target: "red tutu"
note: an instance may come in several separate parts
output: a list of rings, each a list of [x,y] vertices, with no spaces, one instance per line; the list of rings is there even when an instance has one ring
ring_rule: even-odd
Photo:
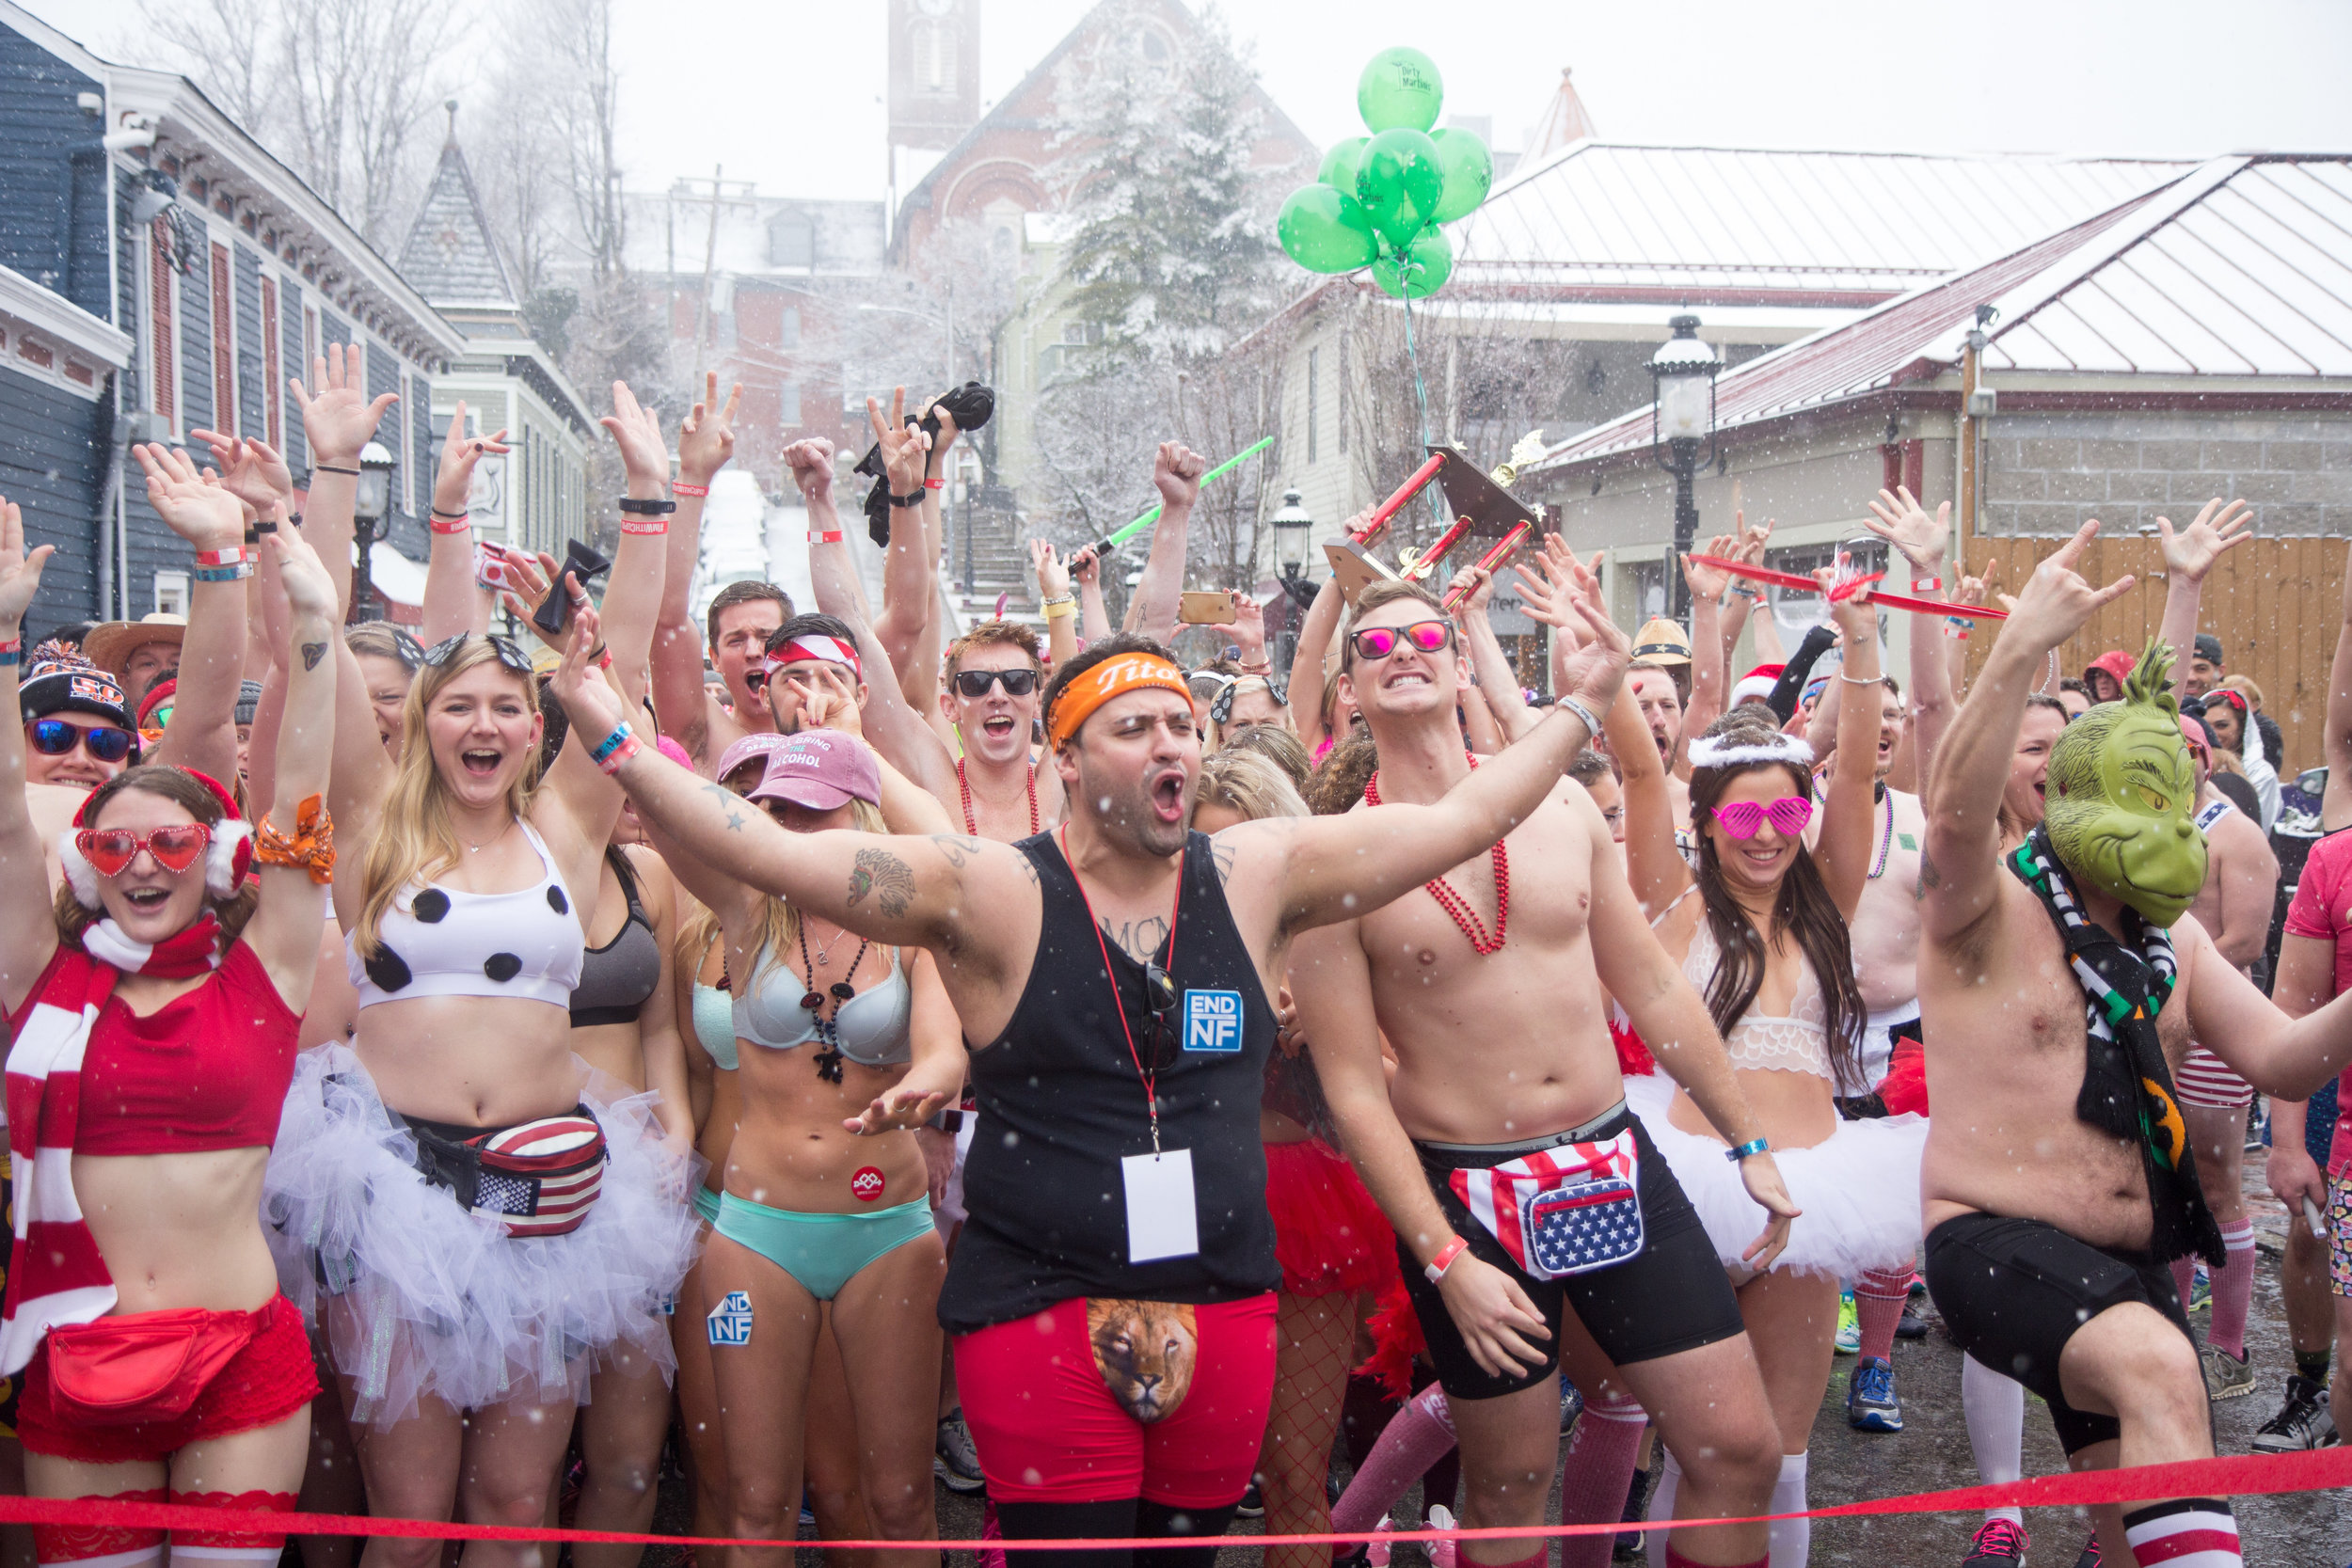
[[[1299,1142],[1263,1145],[1267,1174],[1266,1198],[1273,1224],[1285,1292],[1301,1297],[1382,1289],[1398,1278],[1393,1230],[1348,1163],[1320,1141],[1311,1138]]]
[[[1621,1025],[1613,1016],[1608,1024],[1622,1076],[1646,1076],[1656,1074],[1658,1068],[1654,1055],[1629,1022]]]
[[[1416,1310],[1401,1278],[1383,1291],[1366,1326],[1374,1346],[1372,1354],[1353,1372],[1377,1380],[1391,1400],[1401,1402],[1408,1398],[1427,1374],[1416,1375],[1415,1359],[1426,1351],[1426,1343]]]
[[[1890,1059],[1888,1071],[1878,1087],[1881,1100],[1890,1115],[1930,1114],[1924,1073],[1924,1051],[1920,1041],[1898,1037]]]

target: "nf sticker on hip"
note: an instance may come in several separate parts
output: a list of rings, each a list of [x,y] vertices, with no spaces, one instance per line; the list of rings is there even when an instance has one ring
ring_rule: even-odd
[[[1242,1049],[1243,998],[1238,990],[1188,990],[1185,993],[1184,1015],[1184,1049],[1187,1052],[1238,1053]]]
[[[728,1293],[707,1315],[708,1343],[713,1346],[747,1346],[750,1340],[753,1323],[753,1310],[746,1291],[735,1291]]]

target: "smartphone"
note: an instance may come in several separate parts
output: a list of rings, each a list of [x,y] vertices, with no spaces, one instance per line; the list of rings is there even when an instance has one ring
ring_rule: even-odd
[[[1181,594],[1179,622],[1187,625],[1232,625],[1237,620],[1236,594],[1230,591],[1187,591]]]

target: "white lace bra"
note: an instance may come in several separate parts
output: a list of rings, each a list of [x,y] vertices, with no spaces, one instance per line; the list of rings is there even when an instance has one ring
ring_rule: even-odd
[[[1827,1080],[1832,1077],[1827,1043],[1825,1000],[1812,966],[1800,951],[1801,976],[1787,1016],[1765,1015],[1753,1006],[1725,1035],[1727,1057],[1735,1069],[1804,1071]],[[1722,957],[1703,910],[1698,913],[1683,969],[1684,975],[1705,1000]]]

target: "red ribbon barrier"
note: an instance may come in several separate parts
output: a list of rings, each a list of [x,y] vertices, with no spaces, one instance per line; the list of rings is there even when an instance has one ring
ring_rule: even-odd
[[[1821,592],[1821,585],[1811,578],[1703,554],[1693,554],[1688,558],[1693,562],[1742,578],[1817,594]],[[1906,595],[1884,593],[1872,588],[1872,601],[1917,613],[1952,615],[1964,618],[2002,620],[2008,618],[2008,611],[1993,608],[1919,599]],[[1830,598],[1836,599],[1855,590],[1841,584],[1831,590]]]
[[[1756,1523],[1781,1518],[1827,1518],[1912,1513],[1972,1513],[2001,1506],[2034,1508],[2134,1502],[2176,1497],[2289,1494],[2352,1487],[2352,1446],[2295,1453],[2245,1455],[2030,1478],[2022,1481],[1848,1503],[1782,1514],[1676,1521],[1675,1528]],[[0,1522],[256,1533],[720,1547],[791,1545],[792,1542],[472,1525],[406,1519],[202,1508],[97,1498],[0,1497]],[[915,1547],[975,1551],[990,1547],[1050,1550],[1122,1549],[1197,1544],[1200,1537],[1050,1540],[824,1541],[823,1546],[844,1549],[905,1549]],[[1613,1534],[1629,1527],[1617,1521],[1592,1524],[1380,1532],[1383,1541],[1406,1542]],[[1222,1537],[1247,1546],[1353,1544],[1364,1536],[1325,1533]]]

